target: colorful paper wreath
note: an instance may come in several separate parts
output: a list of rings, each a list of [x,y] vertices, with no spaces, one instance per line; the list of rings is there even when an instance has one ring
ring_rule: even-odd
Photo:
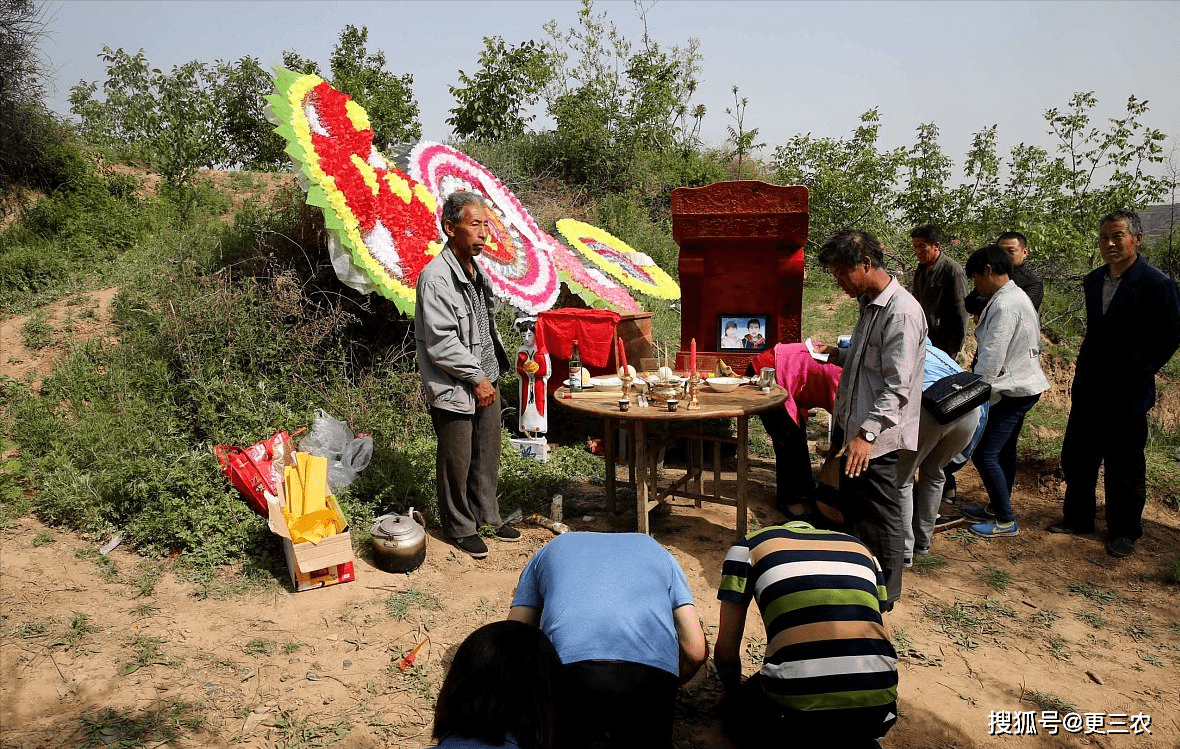
[[[676,299],[680,297],[680,289],[676,282],[648,256],[635,250],[618,238],[603,230],[586,223],[570,219],[561,219],[556,222],[557,230],[571,245],[606,273],[617,279],[633,290],[661,299]]]
[[[551,249],[523,207],[511,192],[487,169],[461,152],[441,144],[424,141],[413,148],[409,156],[409,172],[414,179],[430,187],[437,198],[438,229],[441,233],[441,205],[449,194],[458,190],[470,190],[483,195],[489,203],[490,243],[476,259],[488,275],[495,293],[523,311],[534,314],[551,308],[556,300],[560,285]]]
[[[626,289],[594,268],[587,268],[578,254],[557,240],[545,234],[551,243],[553,257],[560,280],[565,283],[571,293],[575,294],[592,307],[612,309],[624,312],[636,312],[642,309]]]
[[[276,71],[277,94],[267,96],[267,115],[277,126],[274,130],[287,140],[286,152],[293,158],[300,181],[308,193],[307,203],[322,208],[326,227],[335,245],[345,248],[354,267],[403,312],[413,315],[417,276],[425,265],[441,250],[435,219],[437,203],[430,190],[395,167],[372,145],[373,133],[365,110],[316,75],[300,75],[279,67]],[[341,279],[361,289],[363,284],[352,283],[345,272]]]

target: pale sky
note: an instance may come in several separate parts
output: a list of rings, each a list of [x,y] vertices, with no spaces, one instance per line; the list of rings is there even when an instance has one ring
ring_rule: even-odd
[[[651,34],[664,48],[699,38],[702,70],[697,99],[709,109],[701,134],[710,146],[724,143],[735,83],[749,100],[744,126],[759,128],[765,156],[796,133],[840,137],[851,134],[863,112],[877,105],[883,120],[880,147],[911,146],[919,123],[937,123],[942,149],[960,168],[974,132],[997,123],[1000,155],[1020,141],[1053,149],[1042,114],[1050,107],[1065,109],[1074,92],[1093,91],[1100,102],[1091,122],[1105,126],[1107,118],[1123,116],[1129,95],[1150,101],[1144,124],[1167,132],[1171,148],[1180,134],[1180,2],[1169,0],[1130,2],[760,2],[703,0],[662,0],[647,14]],[[233,60],[252,54],[268,69],[281,63],[281,51],[291,49],[318,62],[327,75],[331,51],[346,23],[369,28],[369,51],[384,50],[391,73],[412,73],[424,139],[443,141],[452,135],[445,121],[454,102],[447,87],[458,83],[458,71],[475,72],[483,36],[500,36],[512,44],[545,38],[542,24],[554,17],[563,29],[574,24],[579,3],[571,0],[436,1],[319,1],[61,0],[45,3],[51,21],[42,50],[55,74],[48,104],[57,112],[68,115],[68,90],[80,80],[102,81],[106,71],[99,57],[103,44],[133,53],[143,47],[152,66],[165,69],[192,60]],[[639,43],[642,30],[632,3],[612,0],[596,3],[631,41]]]

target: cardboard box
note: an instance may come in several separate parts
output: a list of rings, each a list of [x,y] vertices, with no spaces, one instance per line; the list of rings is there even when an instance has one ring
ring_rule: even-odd
[[[328,507],[335,512],[340,526],[346,529],[342,532],[322,540],[317,545],[309,542],[294,543],[281,509],[283,505],[279,500],[268,502],[270,530],[281,537],[288,569],[294,590],[298,592],[355,580],[353,549],[347,519],[332,496],[328,496]]]

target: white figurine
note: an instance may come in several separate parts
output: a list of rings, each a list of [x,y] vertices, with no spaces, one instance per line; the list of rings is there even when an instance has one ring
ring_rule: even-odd
[[[524,344],[516,351],[516,368],[519,378],[519,430],[526,434],[547,433],[547,384],[551,371],[551,362],[548,354],[537,352],[535,332],[536,317],[517,318],[514,323]]]

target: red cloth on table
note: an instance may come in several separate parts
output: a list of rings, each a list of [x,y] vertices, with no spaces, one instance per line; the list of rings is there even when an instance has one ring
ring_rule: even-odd
[[[842,370],[839,366],[814,360],[804,343],[780,344],[755,356],[751,364],[757,374],[763,367],[774,367],[777,384],[788,392],[784,406],[792,419],[801,426],[806,420],[808,409],[823,408],[830,413],[833,409],[835,396]]]
[[[573,340],[578,340],[580,355],[584,366],[600,369],[612,367],[613,358],[612,343],[620,314],[610,310],[588,309],[562,309],[542,312],[538,315],[535,330],[538,351],[549,353],[552,358],[568,361],[571,357]]]

